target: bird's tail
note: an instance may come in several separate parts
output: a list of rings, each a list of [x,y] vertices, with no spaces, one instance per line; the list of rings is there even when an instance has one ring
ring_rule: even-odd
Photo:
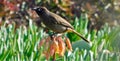
[[[89,41],[79,33],[77,31],[73,30],[71,31],[76,34],[84,40],[89,43],[91,42]]]

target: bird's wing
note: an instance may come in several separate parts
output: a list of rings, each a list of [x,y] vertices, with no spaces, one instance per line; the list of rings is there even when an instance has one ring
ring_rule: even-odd
[[[50,15],[49,16],[51,21],[52,21],[57,24],[65,26],[73,29],[73,26],[68,22],[64,19],[56,14],[55,14],[51,12],[50,11]],[[57,20],[57,21],[56,22],[56,20]]]

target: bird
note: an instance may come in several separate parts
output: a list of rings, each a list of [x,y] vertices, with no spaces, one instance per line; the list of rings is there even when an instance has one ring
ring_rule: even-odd
[[[79,36],[80,37],[85,41],[89,43],[91,41],[89,41],[79,33],[75,30],[74,29],[72,25],[66,20],[60,16],[50,11],[45,7],[35,7],[31,9],[34,10],[42,20],[40,21],[43,22],[43,23],[46,27],[54,32],[59,33],[72,32]]]

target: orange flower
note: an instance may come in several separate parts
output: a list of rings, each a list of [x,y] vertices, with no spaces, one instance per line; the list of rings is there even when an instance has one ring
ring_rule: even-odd
[[[51,58],[50,57],[50,56],[54,56],[52,57],[55,58],[55,54],[59,54],[60,56],[64,56],[65,51],[66,47],[65,44],[66,43],[68,50],[72,51],[72,47],[69,39],[67,38],[65,39],[65,43],[64,41],[61,36],[56,36],[52,38],[49,37],[40,41],[39,46],[42,47],[40,46],[44,44],[45,46],[44,45],[45,48],[43,49],[48,49],[44,51],[44,53],[47,59]]]
[[[69,39],[67,37],[65,40],[67,46],[70,51],[72,51],[72,47]]]
[[[62,39],[63,38],[59,36],[59,37],[56,38],[56,39],[58,42],[59,52],[57,53],[61,56],[63,56],[65,52],[65,44]]]

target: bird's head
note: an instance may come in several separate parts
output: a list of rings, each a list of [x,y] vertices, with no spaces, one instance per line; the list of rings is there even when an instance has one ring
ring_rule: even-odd
[[[36,8],[32,8],[32,10],[36,11],[37,14],[40,15],[47,12],[48,11],[46,7],[34,7]]]

